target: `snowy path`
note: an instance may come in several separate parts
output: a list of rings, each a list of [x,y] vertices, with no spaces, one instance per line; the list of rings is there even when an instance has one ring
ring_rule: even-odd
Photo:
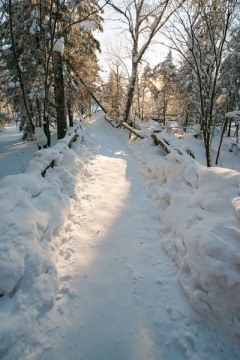
[[[191,307],[186,300],[178,284],[175,265],[160,248],[160,236],[157,231],[158,220],[151,217],[151,201],[145,193],[146,178],[140,174],[140,167],[124,145],[123,141],[118,132],[102,122],[93,121],[89,127],[95,147],[95,155],[88,153],[88,179],[80,185],[79,198],[65,227],[57,237],[63,243],[60,253],[58,266],[60,277],[60,291],[55,305],[45,318],[40,319],[34,330],[36,341],[28,350],[25,359],[36,359],[40,348],[42,353],[39,359],[44,360],[70,359],[75,360],[132,360],[231,359],[226,350],[224,356],[221,342],[217,339],[217,335],[210,331],[206,323]]]

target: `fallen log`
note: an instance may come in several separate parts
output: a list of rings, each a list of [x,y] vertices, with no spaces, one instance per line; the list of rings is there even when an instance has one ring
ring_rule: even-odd
[[[160,145],[167,154],[171,153],[172,151],[173,150],[177,152],[178,154],[182,156],[183,154],[180,150],[175,148],[171,148],[170,143],[165,139],[164,138],[160,139],[154,134],[152,134],[151,137],[153,138],[155,145]],[[185,149],[186,153],[194,159],[195,159],[195,157],[191,150],[189,149]],[[177,157],[176,160],[177,161],[178,161]]]
[[[152,134],[151,137],[153,138],[155,145],[160,145],[167,154],[168,154],[172,151],[171,150],[169,146],[169,144],[165,139],[161,140],[154,134]]]
[[[121,122],[120,125],[121,126],[122,126],[128,130],[136,136],[142,139],[145,137],[140,134],[139,133],[138,131],[131,126],[125,122]]]

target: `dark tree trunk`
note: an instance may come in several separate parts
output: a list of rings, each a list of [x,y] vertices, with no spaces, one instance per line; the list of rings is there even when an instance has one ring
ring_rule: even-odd
[[[215,165],[218,165],[219,155],[220,157],[220,152],[222,144],[223,138],[227,124],[228,120],[226,117],[225,119],[222,130],[220,141],[217,154],[215,162]]]
[[[47,145],[44,146],[44,148],[48,148],[46,147],[51,145],[51,138],[50,134],[49,123],[48,118],[47,121],[44,122],[43,126],[44,132],[46,136],[48,141]]]
[[[63,139],[66,133],[67,127],[65,108],[65,102],[64,85],[63,74],[62,57],[60,52],[53,51],[54,70],[55,92],[55,101],[57,116],[57,129],[58,139]]]
[[[232,121],[233,120],[229,119],[228,133],[227,137],[228,136],[229,138],[231,135],[231,129]]]

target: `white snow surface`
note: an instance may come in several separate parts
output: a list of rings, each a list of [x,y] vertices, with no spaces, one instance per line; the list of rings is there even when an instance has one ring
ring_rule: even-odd
[[[7,176],[0,181],[0,295],[0,355],[2,360],[53,360],[57,359],[112,360],[208,359],[215,360],[238,359],[240,348],[239,342],[240,330],[239,312],[240,308],[240,253],[239,249],[240,231],[239,227],[240,213],[240,173],[234,170],[219,168],[207,168],[185,155],[170,154],[166,157],[158,147],[153,146],[151,139],[129,141],[127,132],[121,129],[114,129],[101,117],[92,120],[80,131],[78,141],[69,149],[65,143],[71,134],[51,148],[37,151],[24,174]],[[40,175],[48,162],[53,160],[56,166],[47,170],[45,178]]]
[[[47,138],[44,132],[43,128],[39,127],[35,127],[35,136],[37,144],[42,147],[43,146],[47,145]]]

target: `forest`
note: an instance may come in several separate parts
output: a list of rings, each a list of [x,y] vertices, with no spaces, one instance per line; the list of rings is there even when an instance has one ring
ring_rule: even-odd
[[[58,139],[63,138],[68,125],[73,126],[74,114],[89,114],[92,110],[92,103],[96,102],[117,122],[124,121],[132,124],[136,118],[146,122],[153,118],[166,126],[167,121],[175,120],[184,131],[190,126],[194,126],[203,140],[205,149],[207,166],[217,165],[223,136],[234,136],[238,144],[240,83],[239,46],[239,4],[237,0],[183,0],[179,1],[169,0],[155,2],[147,1],[97,1],[33,0],[29,1],[1,0],[0,63],[1,70],[0,87],[0,110],[3,122],[6,117],[10,116],[18,121],[22,130],[29,136],[41,128],[44,132],[40,146],[50,146],[50,127],[57,127]],[[107,59],[109,69],[108,74],[103,76],[98,61],[98,54],[102,49],[95,33],[103,31],[103,24],[111,20],[107,17],[104,22],[104,12],[111,11],[119,29],[127,39],[124,48],[120,44],[109,52]],[[161,42],[165,44],[165,58],[152,67],[147,60],[149,47]],[[220,134],[217,158],[211,159],[211,143],[216,129]]]

